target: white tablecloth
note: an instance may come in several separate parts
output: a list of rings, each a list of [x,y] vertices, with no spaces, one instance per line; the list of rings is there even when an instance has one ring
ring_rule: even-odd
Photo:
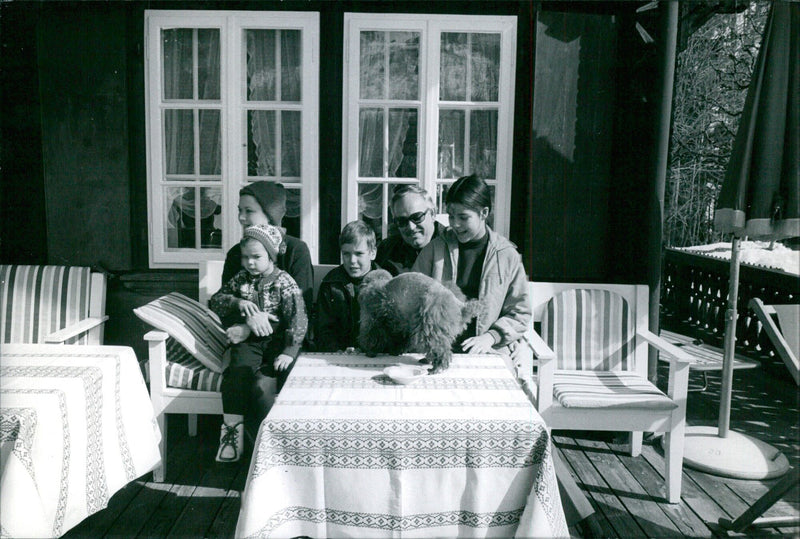
[[[449,370],[405,386],[396,385],[381,372],[387,365],[416,362],[413,356],[367,358],[359,355],[302,354],[259,432],[236,530],[236,537],[292,537],[305,535],[313,538],[352,537],[556,537],[568,535],[552,461],[550,438],[543,422],[499,356],[456,355]]]
[[[3,344],[0,353],[0,474],[0,534],[4,537],[58,537],[88,516],[104,508],[113,494],[132,480],[148,472],[161,462],[158,446],[160,436],[147,390],[132,348],[108,346]]]

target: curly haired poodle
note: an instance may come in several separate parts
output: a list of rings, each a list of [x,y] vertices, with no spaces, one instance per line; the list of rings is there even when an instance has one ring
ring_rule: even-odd
[[[374,270],[365,277],[359,289],[360,319],[359,345],[366,354],[372,356],[382,353],[397,355],[406,352],[424,353],[432,365],[431,374],[447,369],[452,356],[452,343],[479,311],[482,306],[478,300],[468,300],[454,283],[443,284],[421,273],[403,273],[393,278],[386,270]]]

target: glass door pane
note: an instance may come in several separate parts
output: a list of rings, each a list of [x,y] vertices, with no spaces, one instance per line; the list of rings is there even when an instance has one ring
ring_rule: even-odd
[[[386,237],[390,228],[388,203],[399,179],[418,180],[419,166],[418,147],[419,143],[420,79],[419,73],[421,32],[368,30],[360,32],[359,41],[358,174],[358,215],[375,229],[377,238]]]
[[[259,29],[244,30],[246,51],[245,76],[247,86],[245,93],[248,106],[246,111],[247,175],[250,181],[269,179],[284,183],[299,183],[302,172],[301,117],[300,107],[302,80],[301,32],[297,30]]]
[[[162,76],[163,105],[161,109],[163,145],[162,184],[164,219],[164,245],[167,250],[184,249],[221,249],[222,210],[221,185],[222,164],[220,81],[220,30],[216,28],[171,28],[161,30]]]

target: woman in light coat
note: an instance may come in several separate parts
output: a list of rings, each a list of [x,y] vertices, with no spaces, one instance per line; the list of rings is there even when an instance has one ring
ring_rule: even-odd
[[[441,281],[454,281],[469,299],[478,298],[483,304],[482,312],[456,341],[463,351],[469,353],[498,353],[515,358],[514,362],[517,369],[525,369],[518,374],[527,374],[532,367],[532,357],[526,344],[521,340],[531,323],[531,306],[528,295],[528,281],[520,256],[514,244],[491,229],[485,222],[491,210],[491,192],[485,181],[474,175],[460,178],[450,186],[446,196],[446,204],[451,228],[435,238],[420,252],[412,269]]]

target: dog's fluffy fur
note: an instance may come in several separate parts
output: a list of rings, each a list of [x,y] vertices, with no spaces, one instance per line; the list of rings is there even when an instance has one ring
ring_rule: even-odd
[[[432,365],[431,374],[448,368],[452,355],[452,345],[457,336],[464,330],[471,319],[477,316],[482,305],[476,300],[468,300],[454,283],[443,284],[421,273],[404,273],[393,278],[386,270],[375,270],[366,275],[359,290],[360,318],[359,346],[368,355],[373,356],[382,353],[397,355],[406,352],[424,353]]]

